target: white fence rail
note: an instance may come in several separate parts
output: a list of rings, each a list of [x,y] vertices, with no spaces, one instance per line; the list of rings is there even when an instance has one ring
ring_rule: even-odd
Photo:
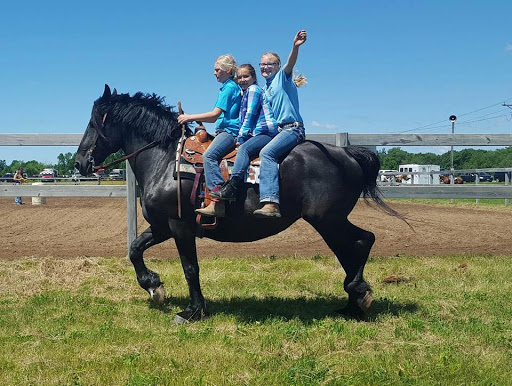
[[[512,134],[360,134],[335,133],[331,134],[307,134],[307,139],[340,146],[352,145],[367,146],[512,146]],[[18,186],[10,185],[0,185],[0,197],[30,196],[31,197],[127,197],[128,232],[127,239],[128,248],[136,236],[137,229],[136,188],[135,177],[127,162],[127,177],[126,186],[120,185],[102,185],[98,186],[84,185],[22,185]],[[404,184],[399,186],[380,186],[381,190],[385,198],[503,198],[508,199],[512,198],[512,186],[468,185],[461,185],[457,186],[449,185],[414,185]],[[0,146],[78,146],[83,135],[79,134],[0,134]]]

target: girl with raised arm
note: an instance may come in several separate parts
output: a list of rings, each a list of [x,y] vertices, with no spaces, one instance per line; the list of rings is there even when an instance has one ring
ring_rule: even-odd
[[[307,80],[301,75],[294,77],[292,73],[298,57],[299,47],[306,42],[307,34],[305,30],[301,30],[295,35],[291,52],[285,65],[281,68],[281,61],[277,53],[267,52],[262,55],[260,63],[260,69],[262,76],[267,80],[263,88],[266,98],[269,102],[279,127],[279,133],[260,152],[261,163],[260,172],[260,202],[264,204],[262,208],[254,211],[255,216],[264,218],[281,217],[279,205],[279,173],[278,164],[295,146],[304,141],[305,137],[305,131],[303,121],[299,111],[299,104],[297,88],[305,84]]]

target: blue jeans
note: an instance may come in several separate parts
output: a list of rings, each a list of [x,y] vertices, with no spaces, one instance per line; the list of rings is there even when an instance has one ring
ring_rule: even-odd
[[[15,204],[22,204],[22,197],[15,197]],[[18,181],[17,183],[13,184],[15,185],[19,185]]]
[[[279,203],[279,173],[278,164],[294,147],[305,140],[305,131],[304,126],[295,127],[282,129],[260,152],[261,163],[259,176],[260,180],[260,202],[266,202]]]
[[[227,154],[235,148],[236,140],[232,135],[224,131],[218,133],[208,148],[203,155],[204,169],[206,184],[209,190],[218,185],[222,185],[225,182],[219,166],[219,161]]]
[[[261,149],[267,145],[273,138],[265,134],[261,134],[256,136],[252,137],[242,144],[238,149],[237,155],[234,164],[231,175],[234,177],[235,176],[245,180],[245,175],[249,166],[251,158],[257,156]]]

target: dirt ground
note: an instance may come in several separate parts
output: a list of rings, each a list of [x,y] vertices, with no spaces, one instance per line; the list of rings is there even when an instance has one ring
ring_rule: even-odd
[[[110,198],[48,198],[45,205],[32,205],[30,198],[26,198],[23,206],[16,206],[12,198],[0,198],[0,230],[1,240],[0,259],[12,259],[29,256],[44,257],[73,258],[77,256],[126,256],[126,203],[124,199]],[[376,241],[370,256],[395,256],[400,254],[425,256],[461,254],[503,254],[512,255],[512,244],[510,240],[510,230],[512,226],[512,212],[510,208],[491,209],[442,205],[391,202],[392,207],[409,218],[414,231],[403,222],[361,202],[350,215],[350,220],[356,225],[375,233]],[[332,255],[331,251],[310,225],[300,220],[284,232],[264,240],[250,243],[222,243],[206,239],[198,239],[198,253],[200,257],[223,256],[294,256]],[[145,257],[177,257],[176,248],[171,240],[148,249]],[[148,227],[139,210],[138,228],[140,232]]]

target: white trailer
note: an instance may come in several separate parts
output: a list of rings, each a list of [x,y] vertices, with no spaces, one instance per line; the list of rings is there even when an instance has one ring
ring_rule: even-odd
[[[398,172],[407,177],[402,179],[402,183],[415,184],[423,184],[427,185],[440,184],[439,173],[428,174],[432,172],[440,171],[440,165],[431,165],[409,164],[403,164],[405,165],[399,165]],[[407,174],[409,173],[419,173],[417,174]]]

